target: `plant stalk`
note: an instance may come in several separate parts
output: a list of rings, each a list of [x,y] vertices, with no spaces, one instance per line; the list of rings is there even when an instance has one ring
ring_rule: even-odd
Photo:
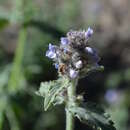
[[[10,92],[14,92],[18,89],[19,85],[20,78],[21,74],[22,63],[24,54],[24,48],[26,40],[27,35],[27,31],[26,27],[22,27],[19,33],[18,43],[15,54],[13,64],[11,73],[10,78],[8,83],[8,87],[10,91]]]
[[[76,91],[77,79],[75,80],[73,80],[71,86],[69,86],[67,90],[68,98],[66,109],[66,130],[74,130],[74,118],[72,114],[73,113],[70,113],[68,109],[72,106],[75,106],[76,104],[75,100],[76,98]]]

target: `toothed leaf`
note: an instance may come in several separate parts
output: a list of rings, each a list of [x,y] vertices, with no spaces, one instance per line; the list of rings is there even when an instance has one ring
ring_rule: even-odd
[[[36,93],[41,96],[44,97],[44,108],[45,112],[52,104],[59,104],[63,103],[63,98],[59,95],[64,91],[65,88],[69,86],[69,82],[67,78],[59,78],[58,80],[47,82],[41,83],[41,85],[39,91],[37,92]],[[58,101],[61,99],[62,101]]]
[[[106,113],[105,113],[104,109],[101,108],[96,105],[92,104],[88,104],[80,107],[73,107],[69,109],[72,114],[76,117],[82,122],[88,125],[94,129],[95,130],[116,130],[115,126],[114,128],[114,124],[113,122],[110,118],[110,116]]]

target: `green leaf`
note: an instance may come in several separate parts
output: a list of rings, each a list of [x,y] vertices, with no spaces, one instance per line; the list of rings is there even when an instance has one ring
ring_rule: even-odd
[[[44,97],[44,108],[45,112],[52,104],[58,104],[63,103],[63,99],[62,96],[59,95],[64,91],[65,88],[69,86],[69,80],[66,78],[59,78],[58,80],[47,82],[41,83],[41,84],[40,88],[38,92],[36,92],[37,94]],[[60,97],[62,98],[59,98]]]
[[[82,122],[85,123],[91,127],[96,130],[116,130],[116,127],[115,129],[113,121],[109,118],[111,117],[106,113],[105,113],[104,109],[103,109],[100,107],[94,104],[88,103],[88,104],[81,107],[73,107],[69,109],[72,114],[76,117]]]
[[[13,109],[13,108],[9,102],[8,101],[8,106],[6,108],[6,115],[8,119],[10,126],[10,130],[20,130],[19,122],[18,121],[15,113]]]
[[[0,130],[2,130],[3,121],[4,119],[4,115],[3,111],[0,110]]]
[[[0,17],[0,29],[2,29],[8,25],[9,23],[10,22],[6,19],[1,19]]]
[[[34,2],[32,1],[34,0],[14,0],[14,4],[12,5],[14,5],[13,10],[10,16],[10,22],[13,23],[19,23],[23,24],[30,21],[32,19],[33,19],[34,16],[37,15],[37,11],[38,11],[36,7]]]
[[[1,94],[0,99],[0,130],[2,130],[4,118],[4,112],[6,111],[4,111],[6,107],[6,96],[5,95],[0,93]]]
[[[23,78],[22,81],[23,80],[25,79],[22,77],[21,73],[22,75],[22,64],[24,57],[24,49],[26,41],[27,34],[27,30],[26,28],[22,28],[20,31],[18,41],[18,46],[17,46],[15,54],[13,63],[10,76],[8,83],[8,87],[9,91],[11,94],[16,93],[19,89],[20,91],[20,86],[19,86],[21,81],[21,78]]]

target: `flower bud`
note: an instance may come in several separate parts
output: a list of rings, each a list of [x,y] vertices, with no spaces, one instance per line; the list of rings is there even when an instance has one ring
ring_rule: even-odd
[[[88,55],[89,61],[94,62],[95,62],[95,63],[99,61],[100,59],[98,55],[96,50],[91,48],[92,47],[86,47],[85,50],[86,51]]]
[[[59,64],[57,63],[55,63],[55,68],[58,69],[59,68]]]
[[[85,50],[87,53],[92,54],[94,53],[93,49],[90,47],[86,47]]]
[[[78,76],[78,72],[72,69],[70,69],[69,74],[70,78],[74,79],[75,78]]]
[[[75,67],[78,69],[80,69],[82,66],[82,61],[80,59],[79,61],[75,63]]]
[[[93,32],[93,31],[94,30],[89,27],[87,31],[86,33],[85,31],[85,36],[87,39],[92,36]]]
[[[46,53],[46,56],[52,59],[56,58],[56,53],[52,51],[48,50]]]
[[[61,40],[61,44],[63,45],[67,45],[69,42],[67,38],[66,37],[62,37]]]
[[[50,43],[49,45],[49,49],[46,53],[46,56],[52,59],[56,58],[56,50],[55,46]]]
[[[50,43],[49,44],[49,50],[54,51],[55,51],[55,46]]]

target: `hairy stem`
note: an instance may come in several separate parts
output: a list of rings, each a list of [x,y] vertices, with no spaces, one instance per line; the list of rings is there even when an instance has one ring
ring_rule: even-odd
[[[67,91],[68,97],[67,107],[66,105],[67,109],[66,107],[66,130],[73,130],[74,128],[74,119],[72,113],[70,113],[68,109],[69,109],[69,107],[77,105],[76,104],[75,100],[76,98],[76,91],[77,79],[72,81],[72,85],[68,87]]]

